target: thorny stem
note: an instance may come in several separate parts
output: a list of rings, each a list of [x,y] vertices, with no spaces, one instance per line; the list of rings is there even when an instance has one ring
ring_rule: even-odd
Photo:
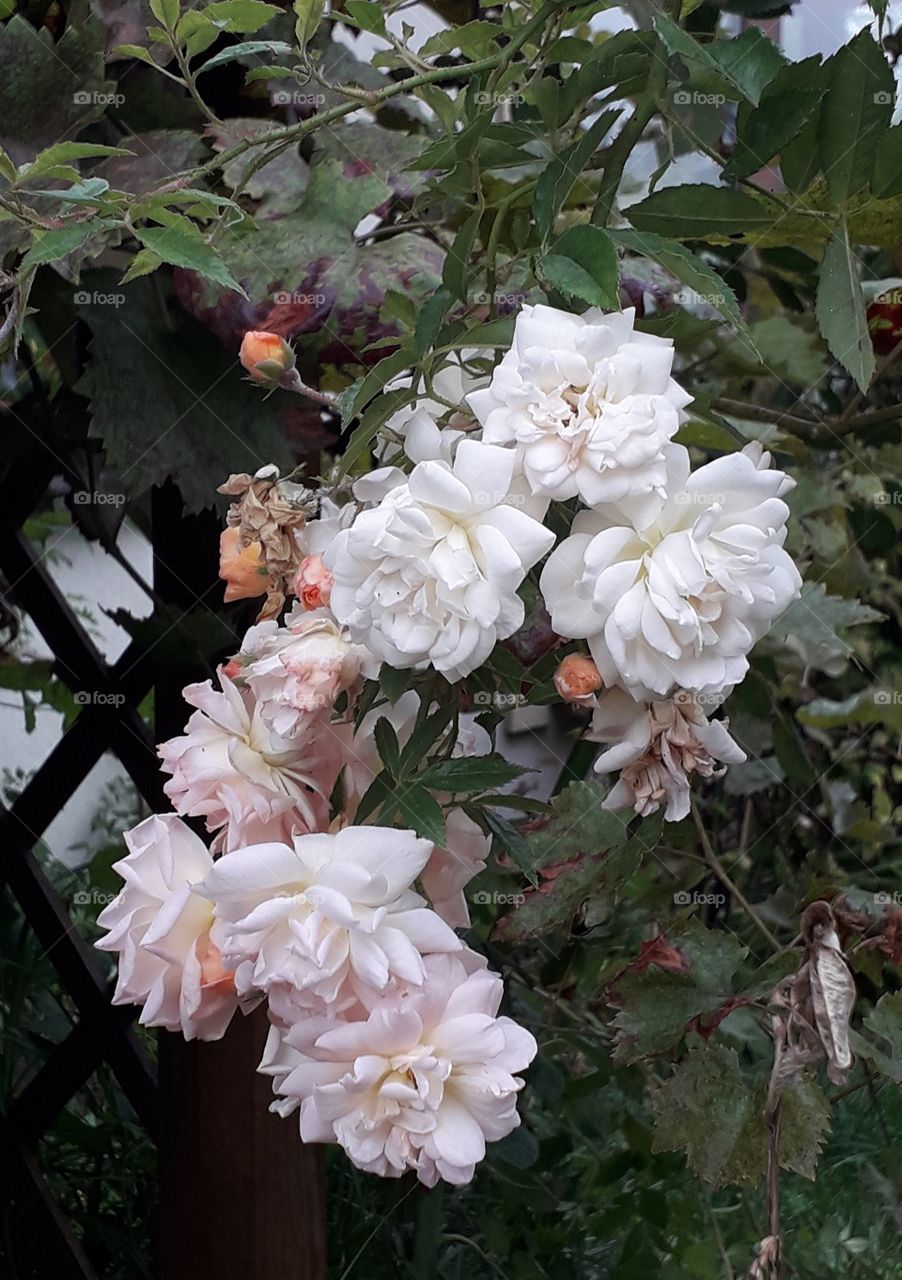
[[[305,385],[296,369],[289,369],[283,374],[278,384],[281,389],[301,395],[316,403],[333,409],[337,402],[337,396],[333,393],[318,390]]]
[[[691,802],[691,810],[706,861],[718,878],[727,888],[774,950],[778,952],[781,950],[780,943],[762,920],[724,868],[713,847],[704,826],[694,798]]]
[[[548,0],[532,20],[513,36],[504,48],[493,54],[462,66],[442,67],[389,84],[372,95],[371,106],[377,108],[397,95],[409,93],[422,86],[470,77],[496,68],[511,60],[519,50],[545,23],[548,17],[560,7],[560,0]],[[200,165],[186,170],[177,176],[181,179],[202,177],[226,166],[252,148],[296,141],[361,108],[359,100],[355,98],[295,124],[276,129],[264,136],[253,139],[243,139]],[[146,199],[157,191],[153,189],[141,198]]]

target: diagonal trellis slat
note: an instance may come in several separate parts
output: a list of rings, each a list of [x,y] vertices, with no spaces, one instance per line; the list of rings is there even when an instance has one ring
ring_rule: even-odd
[[[165,1033],[161,1040],[162,1092],[154,1066],[134,1030],[135,1008],[115,1008],[97,956],[78,932],[66,905],[34,855],[45,831],[106,751],[115,755],[151,809],[167,808],[152,733],[136,708],[153,688],[158,736],[180,732],[187,714],[180,688],[203,673],[161,665],[134,640],[114,664],[101,655],[21,527],[59,467],[48,454],[42,466],[7,474],[0,497],[0,567],[7,603],[28,616],[53,652],[55,673],[86,705],[10,807],[0,805],[0,889],[13,894],[78,1014],[77,1022],[0,1114],[0,1171],[4,1195],[14,1204],[13,1223],[40,1253],[40,1274],[63,1280],[100,1280],[42,1176],[37,1150],[42,1136],[102,1062],[108,1063],[141,1123],[161,1147],[163,1280],[179,1280],[213,1264],[223,1279],[323,1280],[325,1262],[323,1179],[320,1153],[300,1146],[295,1128],[267,1114],[264,1081],[254,1073],[266,1027],[259,1017],[238,1020],[221,1045],[186,1045]],[[215,520],[183,516],[178,490],[171,483],[153,495],[154,589],[184,614],[215,601],[217,590]],[[184,1245],[201,1152],[206,1187],[218,1186],[203,1234],[196,1232],[193,1252]],[[232,1213],[235,1187],[242,1186],[243,1213]]]

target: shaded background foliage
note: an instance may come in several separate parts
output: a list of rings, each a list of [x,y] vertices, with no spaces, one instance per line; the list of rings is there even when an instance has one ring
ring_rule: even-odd
[[[472,1188],[437,1191],[371,1179],[337,1158],[328,1163],[330,1275],[480,1277],[717,1277],[744,1274],[764,1229],[762,1097],[772,1058],[765,1001],[778,979],[798,965],[798,914],[814,898],[842,899],[842,934],[857,983],[856,1070],[843,1089],[813,1071],[795,1084],[783,1126],[783,1211],[789,1274],[804,1278],[898,1276],[902,1180],[898,1152],[902,1040],[899,796],[902,467],[897,349],[902,333],[897,251],[902,232],[902,126],[892,124],[895,82],[889,53],[866,31],[830,59],[791,65],[757,26],[714,38],[722,11],[756,19],[770,5],[693,3],[637,9],[640,30],[609,35],[592,24],[603,4],[435,6],[456,27],[410,52],[395,38],[374,57],[354,57],[353,31],[382,35],[385,6],[353,0],[334,8],[344,45],[311,6],[223,0],[184,13],[170,0],[11,6],[0,28],[0,285],[7,305],[3,469],[49,447],[60,470],[28,532],[39,545],[69,521],[115,556],[121,520],[146,528],[149,490],[172,476],[195,511],[229,472],[303,461],[313,477],[340,451],[350,471],[366,470],[378,428],[413,392],[383,388],[411,367],[429,379],[450,351],[504,348],[520,302],[638,307],[638,328],[675,339],[680,380],[697,398],[679,438],[700,462],[759,438],[795,478],[790,548],[807,582],[802,596],[760,646],[726,709],[749,761],[700,791],[697,822],[625,824],[598,810],[606,788],[589,781],[578,715],[557,713],[557,728],[574,746],[551,810],[494,826],[496,858],[473,897],[473,942],[507,975],[511,1010],[533,1028],[542,1048],[523,1096],[524,1127],[492,1149]],[[97,1073],[43,1141],[41,1163],[101,1276],[153,1275],[155,1153],[109,1075]],[[4,1101],[11,1099],[76,1017],[16,908],[3,899],[0,981]],[[533,597],[528,627],[453,695],[463,707],[551,701],[552,639]],[[116,619],[160,657],[212,666],[247,620],[239,607]],[[294,342],[304,380],[342,396],[335,414],[283,396],[265,399],[238,378],[236,347],[249,327],[271,329]],[[73,872],[43,858],[69,897],[84,890],[76,921],[87,937],[137,802],[124,794],[107,803],[90,861]],[[78,708],[53,671],[11,636],[0,685],[21,702],[27,729],[41,707],[71,722]],[[660,186],[631,163],[650,144]],[[9,1275],[40,1274],[18,1244]],[[126,495],[127,504],[78,501],[83,493]],[[397,697],[410,675],[396,672],[384,684]],[[344,104],[362,114],[319,123]],[[630,122],[612,140],[618,106]]]

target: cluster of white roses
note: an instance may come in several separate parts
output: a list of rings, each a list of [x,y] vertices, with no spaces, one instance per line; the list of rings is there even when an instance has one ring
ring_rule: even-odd
[[[596,700],[590,738],[613,745],[596,762],[597,771],[625,770],[606,804],[649,813],[665,803],[667,819],[682,819],[689,809],[689,775],[746,758],[720,721],[707,720],[748,670],[748,652],[800,590],[799,572],[783,548],[789,511],[782,497],[794,484],[755,444],[691,472],[688,450],[672,442],[690,398],[671,377],[674,350],[669,340],[635,332],[633,310],[607,315],[593,309],[578,317],[541,304],[520,309],[511,346],[485,385],[468,386],[460,366],[450,366],[436,392],[460,407],[445,428],[437,426],[442,407],[423,393],[418,404],[389,419],[387,436],[402,443],[413,470],[388,465],[356,485],[355,494],[366,506],[331,545],[324,559],[334,577],[331,607],[352,636],[397,668],[433,666],[454,681],[473,671],[523,621],[523,604],[517,593],[529,569],[550,550],[555,538],[543,522],[550,502],[580,501],[570,533],[547,559],[539,582],[556,634],[586,643],[605,691]],[[482,426],[479,440],[466,433],[466,405]]]
[[[409,741],[421,702],[414,691],[365,715],[358,726],[335,705],[355,696],[362,675],[375,673],[371,654],[350,641],[326,608],[304,609],[302,592],[311,566],[299,570],[298,602],[282,625],[268,620],[249,629],[239,654],[219,672],[219,689],[208,682],[185,689],[185,700],[195,708],[184,734],[159,748],[175,813],[148,818],[124,836],[130,853],[115,865],[126,885],[98,920],[108,932],[96,945],[120,955],[115,1002],[142,1004],[141,1023],[181,1031],[187,1039],[219,1039],[238,1008],[246,1012],[265,1000],[271,1026],[260,1070],[271,1075],[281,1115],[298,1108],[303,1139],[339,1143],[358,1167],[390,1177],[413,1168],[424,1183],[469,1181],[488,1141],[503,1137],[519,1123],[514,1100],[537,1047],[531,1034],[499,1013],[503,983],[453,930],[470,922],[462,889],[485,864],[489,840],[461,809],[449,809],[445,850],[408,831],[352,824],[359,800],[381,768],[372,734],[377,717],[387,715],[402,746]],[[457,752],[483,752],[491,745],[482,730],[460,736]],[[339,780],[344,797],[341,815],[331,819],[329,797]],[[210,849],[183,818],[202,818],[212,838]]]
[[[305,520],[296,485],[281,484],[273,468],[231,479],[224,491],[239,497],[222,540],[222,569],[228,600],[267,593],[263,615],[217,678],[183,691],[193,711],[184,734],[159,748],[174,813],[149,818],[125,836],[129,854],[115,865],[126,885],[99,920],[108,933],[97,945],[120,956],[115,1001],[143,1004],[141,1022],[206,1040],[221,1037],[235,1011],[265,1001],[271,1026],[261,1070],[271,1075],[280,1113],[299,1108],[302,1138],[339,1143],[358,1167],[392,1177],[412,1168],[424,1183],[469,1181],[485,1147],[517,1126],[516,1095],[537,1046],[531,1034],[498,1013],[503,983],[453,931],[470,923],[463,889],[486,864],[489,843],[481,827],[446,795],[446,849],[407,831],[354,823],[360,801],[382,766],[373,736],[377,718],[387,717],[402,751],[429,709],[413,690],[354,719],[356,694],[383,662],[464,679],[523,624],[523,579],[550,552],[539,582],[557,635],[587,642],[590,655],[569,654],[558,675],[562,696],[594,706],[591,737],[609,745],[595,768],[623,772],[606,803],[679,818],[689,810],[689,776],[744,757],[721,722],[706,715],[746,673],[748,651],[799,590],[799,576],[784,549],[788,479],[752,447],[691,472],[687,450],[671,442],[689,398],[672,379],[670,342],[633,332],[633,313],[574,315],[527,305],[517,318],[513,346],[482,386],[467,378],[477,352],[444,369],[412,405],[389,420],[379,449],[382,466],[354,484],[354,501],[341,506],[323,495],[318,519]],[[550,502],[582,502],[561,545],[544,522]],[[460,735],[455,752],[480,755],[492,747],[486,731],[473,726]],[[296,602],[282,622],[271,616],[292,592]],[[204,820],[210,848],[184,819]]]

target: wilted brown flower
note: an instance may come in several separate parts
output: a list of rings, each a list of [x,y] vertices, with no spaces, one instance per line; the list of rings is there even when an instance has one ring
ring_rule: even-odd
[[[237,550],[241,550],[259,543],[261,561],[269,578],[266,600],[257,621],[278,617],[297,572],[301,557],[295,534],[303,527],[307,517],[310,501],[307,489],[289,479],[282,479],[277,467],[271,464],[262,468],[253,476],[246,473],[230,475],[228,482],[218,487],[218,492],[234,496],[238,499],[231,504],[227,517],[227,525],[238,530]]]

